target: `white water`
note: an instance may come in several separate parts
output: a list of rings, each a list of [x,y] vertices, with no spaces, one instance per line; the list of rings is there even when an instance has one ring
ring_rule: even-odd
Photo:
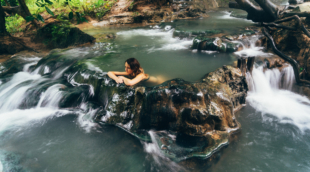
[[[156,133],[152,130],[148,132],[151,137],[152,143],[147,143],[143,142],[144,146],[144,150],[152,156],[156,164],[155,165],[159,166],[161,170],[175,172],[186,171],[185,169],[176,163],[172,161],[163,154],[160,148],[156,139]]]
[[[148,53],[151,53],[156,51],[179,50],[184,49],[188,49],[192,44],[193,40],[185,39],[173,38],[173,34],[174,30],[171,26],[167,26],[163,29],[159,29],[159,27],[155,27],[152,29],[135,29],[128,31],[122,31],[117,33],[117,35],[121,36],[125,39],[129,39],[135,36],[144,36],[151,37],[162,44],[163,45],[159,48],[153,46],[149,48]]]
[[[262,67],[254,68],[252,74],[252,79],[248,76],[247,80],[250,81],[250,90],[248,94],[247,100],[252,107],[261,112],[264,120],[268,122],[273,121],[277,121],[281,123],[287,123],[292,124],[298,127],[302,132],[310,129],[310,100],[306,97],[285,89],[292,89],[292,86],[295,80],[293,70],[291,66],[290,66],[280,72],[278,69],[267,69],[264,73]],[[274,117],[276,118],[270,118],[270,115]]]
[[[259,36],[255,35],[243,40],[250,46],[246,46],[245,47],[244,42],[238,41],[233,41],[231,42],[241,43],[242,47],[243,45],[243,50],[235,52],[234,54],[238,55],[240,57],[247,57],[251,56],[260,57],[269,57],[273,55],[274,54],[270,53],[263,52],[264,48],[265,47],[258,47],[255,45],[258,40],[259,40]]]
[[[32,73],[29,71],[29,67],[36,64],[38,62],[31,62],[23,66],[23,71],[15,74],[10,81],[0,85],[0,135],[7,130],[21,130],[25,127],[30,127],[35,124],[39,124],[43,123],[48,119],[68,114],[75,114],[79,115],[78,122],[82,128],[90,132],[90,128],[95,126],[91,120],[83,118],[86,115],[93,117],[96,110],[89,109],[89,112],[82,108],[83,112],[75,112],[65,109],[59,109],[59,103],[63,96],[63,91],[61,91],[61,88],[65,88],[66,86],[62,84],[55,84],[48,87],[45,91],[41,92],[37,105],[32,107],[24,107],[28,100],[32,96],[36,96],[38,95],[33,95],[28,92],[31,88],[40,91],[41,86],[51,79],[38,74],[40,67]],[[62,74],[68,67],[58,70],[60,72],[55,74],[54,79],[59,78]]]
[[[60,99],[62,97],[58,90],[51,91],[56,86],[52,86],[47,89],[46,93],[42,93],[41,100],[40,99],[38,105],[35,109],[35,107],[27,109],[19,109],[23,101],[27,100],[29,96],[34,96],[32,95],[28,95],[27,91],[31,88],[39,87],[37,86],[48,79],[44,78],[37,74],[31,74],[27,72],[20,72],[16,73],[10,81],[0,86],[0,132],[5,130],[14,128],[19,129],[23,126],[30,126],[34,123],[38,122],[45,118],[67,113],[69,111],[63,110],[59,110],[57,106]],[[44,107],[41,105],[44,100],[48,101]],[[29,63],[31,64],[26,65],[25,64],[26,68],[34,63]]]
[[[0,172],[3,172],[3,166],[0,160]]]

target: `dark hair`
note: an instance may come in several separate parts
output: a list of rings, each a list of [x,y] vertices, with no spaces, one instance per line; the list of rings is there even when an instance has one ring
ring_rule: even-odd
[[[127,64],[129,65],[131,70],[133,71],[132,74],[129,75],[132,77],[136,77],[138,74],[143,73],[143,69],[141,68],[139,63],[138,60],[137,60],[134,58],[130,58],[126,60]]]

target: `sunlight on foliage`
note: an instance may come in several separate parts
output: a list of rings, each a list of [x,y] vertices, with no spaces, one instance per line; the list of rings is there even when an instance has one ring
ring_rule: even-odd
[[[21,30],[20,25],[23,23],[24,19],[20,16],[16,14],[15,16],[6,17],[5,20],[6,20],[5,24],[6,24],[7,31],[10,33],[14,33],[22,31],[22,28]]]

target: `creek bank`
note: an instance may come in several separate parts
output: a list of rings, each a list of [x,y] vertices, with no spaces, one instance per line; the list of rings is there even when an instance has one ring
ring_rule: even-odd
[[[49,51],[55,48],[66,48],[70,46],[80,46],[88,44],[91,44],[95,42],[95,38],[85,33],[76,27],[72,27],[65,23],[61,22],[54,22],[56,21],[49,22],[47,21],[44,25],[35,32],[31,31],[26,32],[20,37],[7,36],[3,37],[0,41],[0,55],[15,54],[22,51],[26,51],[40,53],[44,52]]]
[[[206,13],[207,10],[215,9],[221,7],[228,7],[228,1],[224,0],[212,0],[190,1],[174,1],[168,0],[154,1],[134,0],[118,0],[111,9],[111,10],[108,14],[99,19],[99,22],[93,23],[94,26],[114,25],[119,24],[146,23],[144,24],[154,24],[162,22],[170,22],[177,19],[192,19],[202,17],[209,17]]]
[[[276,30],[271,32],[271,34],[273,38],[277,48],[281,51],[297,61],[301,67],[300,72],[302,72],[302,76],[309,81],[310,77],[310,60],[309,56],[310,44],[310,38],[306,35],[299,29],[295,31],[286,29],[280,29],[280,28]],[[264,46],[270,50],[271,50],[271,46],[266,37],[263,40]],[[293,27],[297,24],[293,21],[289,21],[291,22],[287,22],[283,23],[284,26],[288,26]],[[309,25],[308,20],[302,20],[302,21],[306,28],[309,28],[308,23]]]

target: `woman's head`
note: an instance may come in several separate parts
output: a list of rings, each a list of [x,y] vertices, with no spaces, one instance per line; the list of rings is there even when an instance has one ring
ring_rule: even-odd
[[[139,63],[138,60],[137,60],[134,58],[130,58],[126,60],[125,65],[125,70],[130,76],[134,77],[141,73],[141,68]]]

